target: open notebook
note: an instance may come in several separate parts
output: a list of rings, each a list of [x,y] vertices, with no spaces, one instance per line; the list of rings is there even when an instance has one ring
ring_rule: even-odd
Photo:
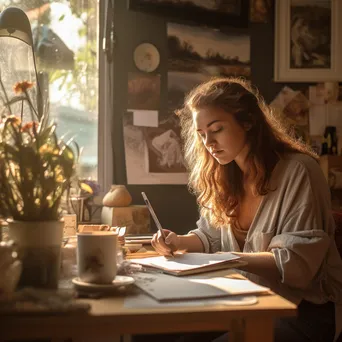
[[[168,257],[160,256],[141,259],[132,259],[129,261],[148,267],[160,270],[164,273],[179,276],[195,274],[205,272],[214,271],[222,269],[235,268],[246,265],[246,262],[239,260],[240,257],[230,253],[211,254],[199,253],[188,253],[184,254],[177,254],[173,257]]]

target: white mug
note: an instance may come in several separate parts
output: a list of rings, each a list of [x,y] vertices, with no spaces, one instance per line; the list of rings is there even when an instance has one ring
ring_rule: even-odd
[[[117,252],[118,234],[114,232],[100,231],[96,231],[92,232],[83,232],[77,234],[77,254],[78,274],[81,281],[99,284],[109,284],[114,280],[117,272]]]

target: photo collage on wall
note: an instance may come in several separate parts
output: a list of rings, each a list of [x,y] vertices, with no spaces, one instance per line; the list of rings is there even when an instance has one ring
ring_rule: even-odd
[[[182,153],[179,135],[179,126],[175,125],[173,120],[164,119],[160,118],[160,75],[136,72],[133,72],[128,74],[128,97],[127,112],[123,119],[124,127],[124,137],[127,178],[128,184],[185,184],[187,180],[187,176]]]
[[[178,118],[175,114],[176,110],[182,108],[186,94],[197,85],[214,77],[221,76],[236,76],[250,79],[250,39],[248,35],[233,28],[231,34],[223,33],[214,29],[172,23],[168,23],[168,49],[167,110],[161,110],[160,98],[161,94],[161,78],[160,74],[135,72],[130,73],[128,77],[128,94],[127,113],[124,118],[124,135],[127,178],[128,184],[186,184],[188,180],[182,149],[181,133]]]

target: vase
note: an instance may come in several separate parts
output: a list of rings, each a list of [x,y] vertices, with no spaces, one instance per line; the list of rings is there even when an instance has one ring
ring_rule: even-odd
[[[103,205],[109,207],[126,207],[130,205],[132,201],[132,198],[125,185],[112,185],[110,191],[104,196],[103,201]]]
[[[58,286],[61,257],[61,248],[63,236],[63,231],[64,225],[63,221],[9,221],[8,229],[9,239],[13,240],[16,244],[19,258],[22,263],[22,271],[18,286],[19,288],[26,287],[31,287],[51,289],[56,289]]]

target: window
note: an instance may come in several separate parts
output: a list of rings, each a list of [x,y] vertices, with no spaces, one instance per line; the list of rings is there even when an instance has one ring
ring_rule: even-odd
[[[16,6],[25,11],[31,23],[40,86],[49,104],[50,110],[50,118],[57,122],[57,131],[58,137],[64,136],[67,141],[73,137],[81,149],[79,164],[79,177],[97,180],[98,174],[98,83],[99,78],[98,67],[98,45],[99,29],[98,0],[90,0],[49,1],[43,0],[0,0],[0,10],[10,6]]]

